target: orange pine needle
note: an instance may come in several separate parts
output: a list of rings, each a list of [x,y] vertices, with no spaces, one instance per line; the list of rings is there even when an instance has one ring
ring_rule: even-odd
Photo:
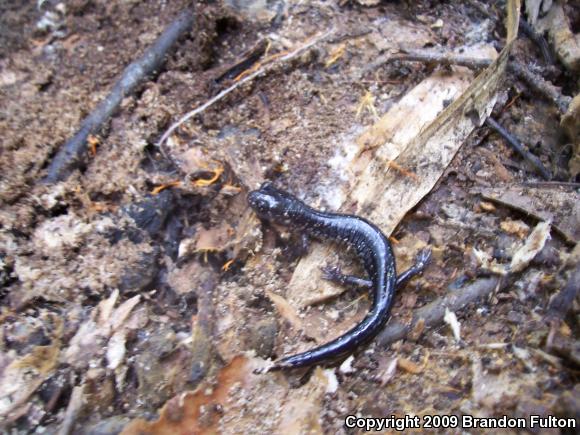
[[[395,162],[393,161],[389,161],[388,164],[389,167],[394,169],[403,175],[413,179],[415,181],[419,181],[419,177],[414,173],[406,169]]]
[[[224,168],[221,166],[211,171],[215,174],[209,179],[203,179],[195,180],[193,184],[197,187],[207,187],[213,184],[219,179],[221,175],[224,171]]]
[[[100,139],[97,137],[93,135],[89,135],[87,139],[87,141],[89,145],[90,153],[93,157],[96,156],[97,152],[97,147],[100,143]]]
[[[168,188],[173,187],[180,186],[182,182],[178,180],[163,184],[154,188],[151,192],[152,195],[156,195],[160,193],[162,191]]]
[[[221,267],[222,271],[228,271],[233,263],[234,263],[234,259],[230,259]]]

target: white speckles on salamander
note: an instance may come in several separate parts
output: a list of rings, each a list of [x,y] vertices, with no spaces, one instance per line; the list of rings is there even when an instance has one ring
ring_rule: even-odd
[[[328,343],[299,354],[283,358],[275,363],[274,369],[305,367],[352,353],[358,346],[371,340],[377,335],[387,321],[395,290],[396,278],[396,270],[395,259],[388,239],[375,225],[357,216],[323,212],[311,208],[295,197],[274,187],[266,181],[258,190],[250,192],[248,199],[250,205],[261,219],[271,220],[278,223],[289,222],[293,228],[300,229],[317,238],[327,238],[342,242],[354,247],[373,283],[373,306],[363,321],[343,335]]]

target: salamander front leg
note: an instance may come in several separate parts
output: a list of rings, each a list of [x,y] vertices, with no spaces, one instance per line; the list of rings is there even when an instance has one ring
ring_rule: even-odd
[[[372,288],[373,284],[371,280],[351,275],[342,274],[340,267],[336,266],[333,267],[327,266],[322,268],[322,278],[341,285],[346,285],[363,288]],[[396,286],[400,287],[413,277],[423,271],[431,258],[431,250],[427,248],[418,253],[415,260],[415,264],[397,277]]]

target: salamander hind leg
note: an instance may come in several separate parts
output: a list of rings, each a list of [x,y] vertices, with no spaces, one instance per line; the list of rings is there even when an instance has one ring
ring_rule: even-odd
[[[342,274],[340,267],[336,266],[327,266],[321,268],[322,272],[322,278],[329,281],[342,285],[347,286],[351,286],[363,288],[372,288],[373,282],[370,280],[351,275]]]
[[[415,258],[415,264],[407,270],[399,275],[396,283],[397,287],[400,287],[413,277],[421,273],[425,268],[429,262],[431,258],[431,248],[425,248],[419,252]]]

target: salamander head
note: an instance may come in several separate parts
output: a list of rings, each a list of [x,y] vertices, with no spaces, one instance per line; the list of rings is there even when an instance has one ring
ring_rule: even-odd
[[[258,190],[254,190],[248,194],[248,202],[252,208],[260,218],[274,221],[280,223],[286,223],[291,217],[291,212],[303,204],[298,199],[288,193],[275,188],[270,182],[264,182]]]

